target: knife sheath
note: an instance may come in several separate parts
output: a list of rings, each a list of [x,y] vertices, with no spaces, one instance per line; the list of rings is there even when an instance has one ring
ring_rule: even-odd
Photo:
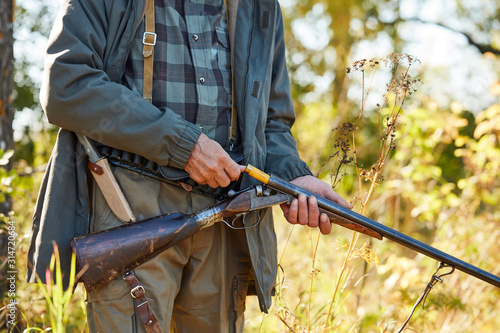
[[[88,165],[89,170],[91,171],[97,184],[110,208],[121,222],[135,222],[136,220],[128,203],[125,197],[113,175],[108,162],[106,158],[102,158],[95,163],[89,160]]]

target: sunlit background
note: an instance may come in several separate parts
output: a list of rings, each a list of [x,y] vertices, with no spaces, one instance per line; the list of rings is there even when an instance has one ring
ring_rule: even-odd
[[[376,105],[383,101],[392,69],[382,68],[363,86],[361,73],[346,70],[355,60],[387,57],[390,53],[408,53],[420,61],[411,66],[410,75],[420,81],[415,92],[405,102],[396,133],[396,149],[390,155],[381,178],[374,187],[374,196],[366,206],[366,215],[493,273],[500,276],[500,211],[498,200],[500,193],[500,58],[500,2],[491,0],[282,0],[281,5],[283,10],[289,72],[297,119],[293,129],[300,153],[316,175],[330,183],[337,165],[334,156],[338,150],[339,126],[357,121],[368,87],[370,92],[355,136],[359,170],[352,163],[347,167],[343,181],[334,189],[354,202],[356,211],[362,210],[359,198],[365,198],[370,180],[358,181],[360,169],[368,169],[377,161],[380,142]],[[351,232],[334,226],[334,235],[319,238],[317,232],[290,226],[278,217],[276,224],[279,246],[280,272],[277,281],[275,304],[268,315],[261,314],[253,297],[248,302],[246,332],[397,332],[436,267],[436,262],[386,241],[378,242],[362,236],[357,244],[359,257],[373,250],[378,258],[378,263],[351,258],[343,270],[346,249],[352,240]],[[26,174],[15,200],[14,215],[23,230],[20,254],[27,250],[32,210],[44,166],[47,161],[57,130],[46,122],[38,102],[38,95],[43,69],[43,56],[50,28],[58,7],[57,1],[17,0],[14,53],[15,58],[14,121],[17,169]],[[499,290],[463,273],[455,273],[430,294],[426,311],[418,309],[408,331],[429,332],[496,332],[500,325]],[[28,286],[20,280],[20,306],[26,316],[23,323],[44,328],[48,327],[44,299],[36,286]],[[68,332],[85,332],[83,292],[79,287],[75,295]],[[354,151],[351,133],[346,139],[351,144],[350,155]]]

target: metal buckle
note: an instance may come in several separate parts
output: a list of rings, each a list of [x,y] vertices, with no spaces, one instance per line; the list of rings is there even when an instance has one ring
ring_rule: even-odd
[[[144,45],[146,45],[155,46],[157,37],[157,34],[152,32],[144,32],[143,37],[143,41],[142,41]],[[148,35],[153,36],[153,42],[151,43],[146,41],[147,36],[150,36]]]
[[[135,287],[130,291],[131,296],[135,299],[136,298],[135,293],[137,291],[142,289],[142,290],[145,295],[145,290],[143,286],[141,285],[139,285]]]

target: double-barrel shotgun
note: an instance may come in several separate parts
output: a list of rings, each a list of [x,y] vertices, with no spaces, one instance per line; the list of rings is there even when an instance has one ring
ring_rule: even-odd
[[[230,192],[224,200],[201,212],[190,215],[175,213],[156,217],[76,238],[71,241],[71,246],[76,255],[78,268],[82,273],[81,278],[88,292],[115,278],[120,277],[163,251],[205,228],[222,221],[234,228],[250,228],[259,222],[258,211],[264,208],[289,202],[301,194],[316,197],[321,213],[326,213],[332,223],[363,233],[380,240],[386,238],[403,246],[437,260],[442,264],[459,270],[500,288],[500,277],[490,273],[415,239],[302,188],[279,178],[265,173],[248,164],[245,172],[263,183],[237,192]],[[248,224],[247,214],[257,214],[256,223]]]

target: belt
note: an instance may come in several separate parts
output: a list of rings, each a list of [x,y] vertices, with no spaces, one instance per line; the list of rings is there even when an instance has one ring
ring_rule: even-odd
[[[238,191],[240,188],[240,180],[233,181],[228,187],[221,187],[213,188],[207,185],[201,185],[194,181],[185,170],[180,169],[168,166],[162,166],[139,155],[100,144],[97,148],[101,155],[106,157],[111,165],[129,170],[151,178],[160,181],[182,188],[187,191],[195,193],[218,200],[221,200],[227,197],[229,191]],[[239,163],[243,161],[243,155],[239,153],[236,154],[231,152],[230,155],[235,162]]]

